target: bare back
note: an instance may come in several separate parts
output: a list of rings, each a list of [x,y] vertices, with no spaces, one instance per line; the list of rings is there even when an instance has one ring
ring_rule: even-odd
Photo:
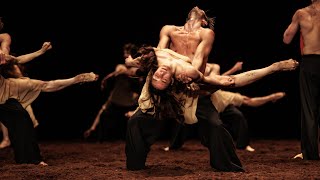
[[[303,55],[312,54],[320,54],[320,2],[315,2],[309,6],[301,9],[297,10],[294,15],[291,23],[285,32],[284,37],[284,42],[286,43],[290,43],[293,37],[300,28],[301,42],[301,51]]]
[[[165,25],[162,29],[160,33],[160,41],[158,45],[159,48],[168,48],[178,53],[188,57],[192,60],[192,64],[198,69],[202,72],[204,72],[205,68],[212,46],[214,39],[214,33],[211,29],[205,28],[200,28],[196,30],[192,31],[186,31],[183,26]]]
[[[181,27],[175,26],[170,34],[171,42],[169,45],[169,48],[174,51],[180,54],[187,56],[191,59],[193,59],[195,52],[197,48],[201,41],[199,34],[199,30],[195,32],[188,32],[183,29],[183,27]]]
[[[303,54],[320,54],[320,5],[318,2],[318,5],[313,5],[305,8],[301,10],[303,15],[302,16],[299,25],[300,23],[300,30],[303,40],[303,44],[304,46],[302,50]]]

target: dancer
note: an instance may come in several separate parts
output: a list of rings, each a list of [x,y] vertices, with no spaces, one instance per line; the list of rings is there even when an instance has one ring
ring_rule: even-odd
[[[318,133],[320,108],[319,110],[320,94],[319,86],[320,84],[320,71],[319,73],[320,64],[320,0],[311,0],[311,4],[309,6],[296,10],[289,25],[283,35],[283,41],[285,44],[289,44],[297,33],[300,32],[300,45],[302,58],[301,61],[301,65],[299,75],[300,94],[301,106],[301,153],[296,155],[294,158],[301,158],[305,160],[319,160],[319,138]]]
[[[102,106],[95,118],[90,128],[83,133],[85,138],[89,137],[92,132],[95,131],[100,122],[100,125],[98,137],[100,142],[106,139],[110,140],[125,139],[126,130],[126,126],[128,118],[126,115],[127,112],[135,109],[138,105],[137,101],[141,90],[142,83],[140,78],[133,78],[131,77],[135,72],[138,68],[134,67],[127,67],[123,64],[118,64],[113,72],[105,76],[102,81],[101,84],[102,91],[107,88],[107,80],[113,79],[112,89],[108,98],[106,102]],[[123,59],[127,58],[129,55],[133,56],[136,52],[138,47],[132,43],[126,43],[123,47]]]
[[[41,92],[53,92],[61,90],[69,86],[80,83],[96,81],[98,79],[98,75],[92,73],[86,73],[80,74],[71,78],[46,81],[31,79],[26,77],[16,78],[10,78],[6,79],[0,74],[0,120],[8,129],[12,147],[13,147],[15,160],[18,163],[25,163],[47,165],[42,159],[38,145],[36,141],[35,132],[31,119],[28,113],[25,109],[28,106],[36,99]]]
[[[241,94],[222,90],[217,90],[216,92],[212,93],[211,98],[213,104],[219,113],[221,119],[225,127],[229,131],[233,138],[236,142],[236,149],[244,149],[250,152],[256,151],[250,145],[250,141],[247,120],[242,112],[237,108],[243,105],[247,106],[256,107],[260,106],[268,102],[275,102],[285,96],[284,92],[273,93],[269,95],[261,97],[251,97],[245,96]],[[168,151],[171,149],[175,150],[181,148],[186,140],[189,128],[195,127],[194,126],[175,123],[173,126],[172,138],[171,138],[169,146],[165,147],[164,150]],[[238,62],[229,70],[222,74],[227,75],[232,74],[237,71],[242,70],[242,62]],[[212,72],[216,74],[220,74],[220,65],[211,63],[206,66]]]
[[[0,74],[5,78],[22,78],[24,75],[24,68],[22,64],[30,61],[39,56],[43,54],[47,51],[53,48],[50,42],[44,42],[41,48],[37,51],[23,55],[21,55],[16,57],[8,54],[5,54],[5,59],[6,63],[7,61],[10,63],[5,64],[0,67]],[[1,123],[0,122],[3,138],[0,144],[0,149],[2,148],[9,147],[11,143],[8,132],[7,128]],[[32,108],[30,104],[29,106],[25,107],[30,116],[33,123],[33,126],[36,127],[40,124],[39,123],[35,116]]]
[[[212,27],[213,19],[208,18],[203,11],[196,6],[189,12],[187,21],[183,27],[171,26],[164,26],[160,33],[160,40],[158,46],[160,53],[156,54],[153,49],[144,49],[151,54],[146,53],[141,59],[155,59],[150,67],[152,67],[148,77],[139,99],[139,107],[128,122],[127,136],[126,141],[126,155],[127,159],[126,163],[128,170],[139,170],[144,168],[147,156],[150,150],[150,146],[154,143],[161,133],[161,128],[165,120],[177,120],[183,123],[195,123],[199,119],[199,126],[202,130],[201,141],[204,146],[208,147],[210,154],[210,163],[211,167],[219,171],[227,171],[240,172],[244,171],[235,151],[232,138],[228,132],[222,125],[217,112],[210,99],[210,94],[203,96],[190,99],[192,103],[189,107],[186,97],[182,109],[181,102],[177,102],[174,93],[171,88],[172,76],[185,82],[205,79],[215,85],[229,86],[238,83],[238,87],[242,84],[251,83],[245,78],[249,78],[253,81],[258,79],[261,72],[268,73],[278,70],[295,68],[297,64],[292,60],[287,61],[276,64],[252,74],[243,74],[234,79],[229,77],[222,77],[215,76],[219,79],[207,79],[203,76],[206,66],[208,56],[211,50],[212,44],[214,40],[214,33],[212,29],[201,27],[206,26]],[[180,54],[185,55],[177,58],[183,65],[170,61],[161,61],[161,59],[176,59]],[[160,59],[159,65],[158,74],[154,76],[157,67],[152,65],[158,65],[156,58]],[[191,65],[182,60],[186,55],[192,64]],[[190,121],[188,122],[185,112],[189,112],[191,115]],[[167,49],[163,50],[168,47],[178,53],[178,55]],[[197,106],[191,106],[193,102],[198,102]],[[197,111],[197,117],[192,115]],[[184,91],[181,95],[185,97]],[[284,67],[289,64],[291,66]],[[154,93],[158,93],[155,97]],[[184,110],[187,108],[191,110]]]

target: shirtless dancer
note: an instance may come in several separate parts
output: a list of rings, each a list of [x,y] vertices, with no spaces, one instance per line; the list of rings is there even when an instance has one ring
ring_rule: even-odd
[[[299,32],[300,38],[301,53],[302,57],[299,78],[300,91],[301,109],[301,153],[296,155],[294,158],[301,158],[305,160],[319,160],[319,134],[318,130],[319,126],[320,100],[320,71],[319,73],[320,65],[320,0],[311,0],[312,3],[308,6],[297,10],[293,16],[291,22],[285,31],[283,37],[283,43],[289,44],[295,35]]]
[[[161,62],[161,56],[165,58],[168,54],[172,60],[176,54],[171,51],[161,49],[168,47],[190,59],[193,66],[184,65],[180,66],[179,63],[171,62],[164,62],[152,77],[152,85],[162,90],[167,88],[172,81],[173,73],[179,80],[187,81],[201,79],[204,77],[205,67],[212,45],[214,38],[214,33],[212,29],[201,27],[204,26],[211,26],[211,19],[207,18],[203,10],[196,7],[189,12],[188,19],[185,25],[181,27],[173,26],[164,26],[160,33],[160,40],[158,46],[159,50],[157,56]],[[201,136],[202,140],[202,144],[209,148],[210,156],[210,163],[211,167],[219,171],[229,171],[240,172],[244,170],[235,152],[232,137],[222,125],[221,121],[218,117],[218,113],[212,104],[209,95],[199,97],[196,115],[203,133]],[[127,168],[130,170],[137,170],[145,168],[146,159],[151,146],[159,135],[159,128],[162,122],[154,120],[154,113],[168,113],[163,110],[157,111],[153,111],[153,102],[142,99],[139,103],[139,107],[135,113],[128,122],[128,126],[126,144]],[[269,73],[282,69],[287,70],[291,70],[296,68],[297,63],[290,60],[283,63],[277,64],[273,65],[261,71],[267,70]],[[256,72],[255,73],[243,74],[239,76],[245,78],[235,78],[235,82],[242,83],[247,83],[248,78],[252,78],[252,80],[257,80],[256,75],[262,75]],[[220,79],[218,78],[218,84],[225,86],[232,85],[234,82],[230,81],[230,77]],[[142,92],[139,100],[148,92],[146,87]],[[193,70],[195,66],[201,72],[200,74]],[[142,106],[151,106],[151,109],[143,109]],[[180,68],[188,68],[179,70]]]

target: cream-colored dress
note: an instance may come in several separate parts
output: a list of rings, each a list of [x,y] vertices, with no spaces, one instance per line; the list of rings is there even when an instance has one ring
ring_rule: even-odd
[[[40,80],[34,80],[26,77],[18,78],[10,78],[6,79],[2,76],[0,74],[0,104],[4,104],[9,98],[13,98],[18,100],[24,108],[25,108],[33,102],[39,95],[43,86],[45,85],[45,82]]]

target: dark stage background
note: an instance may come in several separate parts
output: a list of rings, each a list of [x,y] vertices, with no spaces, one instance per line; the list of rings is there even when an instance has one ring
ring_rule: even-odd
[[[168,24],[183,25],[190,9],[196,5],[205,10],[209,16],[217,18],[215,26],[216,38],[209,62],[215,62],[221,65],[222,71],[231,68],[236,61],[240,60],[244,62],[244,70],[260,68],[283,59],[294,58],[300,61],[298,41],[297,37],[291,45],[285,45],[282,41],[282,34],[289,23],[295,10],[308,4],[308,0],[252,1],[212,1],[207,0],[199,1],[167,1],[119,1],[112,5],[107,2],[96,2],[92,1],[63,3],[56,1],[46,1],[35,6],[26,3],[9,5],[11,12],[2,15],[5,26],[4,31],[9,32],[12,38],[11,52],[17,55],[28,53],[39,49],[44,41],[51,41],[54,48],[35,60],[27,64],[27,70],[29,77],[36,79],[47,80],[71,77],[79,73],[92,71],[99,74],[100,78],[98,82],[76,85],[55,93],[42,93],[33,104],[34,112],[40,123],[38,130],[39,139],[48,140],[82,138],[83,131],[89,128],[106,97],[100,91],[100,79],[113,70],[116,64],[125,62],[122,58],[122,44],[129,42],[140,44],[146,43],[156,46],[159,32],[162,26]],[[279,91],[285,91],[288,96],[275,103],[270,103],[258,108],[241,107],[249,121],[250,134],[254,138],[300,138],[298,79],[298,70],[291,72],[276,73],[248,86],[231,90],[237,91],[249,96],[260,96]],[[11,11],[17,5],[23,7],[21,11]]]

